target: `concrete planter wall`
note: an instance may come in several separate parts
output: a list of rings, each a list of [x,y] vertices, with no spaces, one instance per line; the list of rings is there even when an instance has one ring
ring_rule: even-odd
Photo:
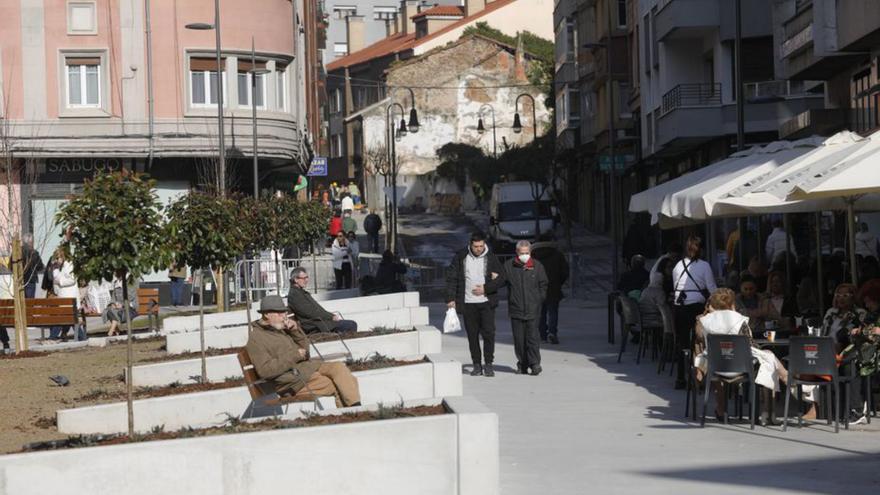
[[[242,387],[138,400],[134,401],[135,430],[144,432],[163,425],[166,430],[177,430],[184,427],[204,427],[223,423],[228,415],[244,418],[271,415],[285,414],[292,410],[309,410],[313,407],[311,403],[295,403],[280,407],[270,407],[260,404],[253,404],[246,387]],[[405,366],[357,372],[363,404],[396,403],[402,400],[411,400],[462,395],[461,363],[440,354],[428,356],[430,361]],[[119,433],[127,430],[127,415],[125,402],[56,411],[59,432],[68,434]],[[324,408],[334,408],[332,398]]]
[[[404,328],[428,324],[428,307],[405,307],[391,310],[384,309],[345,315],[358,323],[359,330],[368,330],[375,327]],[[224,349],[245,346],[248,336],[248,329],[246,325],[209,330],[205,330],[205,348]],[[169,354],[177,354],[200,351],[200,332],[185,332],[183,333],[171,333],[166,336],[166,349]]]
[[[353,359],[360,359],[377,353],[394,358],[423,354],[435,354],[441,352],[441,332],[433,326],[418,326],[415,332],[409,332],[346,340],[346,344],[351,352]],[[186,383],[196,383],[201,374],[201,359],[187,359],[136,366],[131,371],[134,386],[164,386],[175,382]],[[218,382],[232,377],[241,379],[242,373],[236,354],[208,357],[206,363],[209,381]],[[338,341],[315,343],[322,355],[336,354],[346,352],[346,348]],[[312,351],[316,359],[318,354]]]
[[[152,495],[156,493],[186,493],[190,495],[296,493],[315,495],[334,495],[350,493],[396,495],[497,495],[499,490],[499,444],[497,416],[471,397],[445,398],[445,405],[453,414],[227,435],[14,455],[0,457],[0,489],[8,495],[122,493],[129,495]],[[329,466],[343,466],[331,471]]]
[[[346,318],[350,314],[380,310],[395,309],[419,306],[419,292],[408,292],[382,295],[323,300],[316,297],[324,308],[331,312],[341,312]],[[239,310],[220,313],[213,313],[204,315],[204,322],[206,329],[221,326],[247,324],[246,310]],[[171,317],[164,319],[160,333],[165,334],[194,331],[199,331],[199,315]],[[257,317],[254,312],[251,317]]]

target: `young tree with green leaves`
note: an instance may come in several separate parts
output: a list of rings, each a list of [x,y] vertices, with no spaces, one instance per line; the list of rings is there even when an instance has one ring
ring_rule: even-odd
[[[128,284],[145,274],[166,268],[171,258],[161,204],[154,190],[155,183],[144,175],[124,171],[97,175],[93,180],[85,182],[82,193],[74,196],[61,207],[56,219],[65,232],[65,238],[61,245],[73,265],[78,278],[88,280],[112,280],[114,276],[122,281],[124,302],[129,300]],[[132,333],[129,312],[123,311],[127,334],[127,388],[128,432],[130,436],[134,434],[131,373],[132,367]]]
[[[245,240],[238,216],[239,204],[235,201],[227,198],[196,192],[192,192],[171,204],[168,210],[168,229],[171,243],[174,247],[175,262],[179,266],[189,265],[193,270],[210,270],[211,272],[228,269],[244,250]],[[201,362],[202,383],[207,382],[206,357],[203,317],[204,313],[204,280],[201,282],[199,299]]]

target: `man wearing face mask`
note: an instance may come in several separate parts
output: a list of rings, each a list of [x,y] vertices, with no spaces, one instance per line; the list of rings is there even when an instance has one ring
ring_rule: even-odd
[[[455,255],[447,271],[446,299],[448,308],[454,308],[463,318],[473,364],[472,376],[484,375],[488,377],[494,376],[495,310],[498,304],[497,290],[503,283],[502,271],[503,267],[495,255],[490,253],[484,237],[481,233],[473,233],[470,239],[469,247],[462,250]],[[483,340],[483,348],[481,354],[480,341],[481,336]]]
[[[506,262],[504,266],[504,277],[508,286],[508,310],[510,318],[516,356],[518,373],[536,376],[541,373],[540,342],[538,323],[549,282],[543,265],[537,260],[531,257],[531,245],[529,241],[521,240],[516,244],[516,257]]]

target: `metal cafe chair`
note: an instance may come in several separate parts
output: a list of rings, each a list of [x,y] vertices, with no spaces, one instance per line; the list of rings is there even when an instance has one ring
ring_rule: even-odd
[[[840,389],[837,363],[834,348],[834,341],[832,337],[804,337],[794,336],[790,339],[787,391],[785,398],[783,431],[787,430],[789,407],[792,386],[797,386],[798,400],[802,401],[802,385],[815,385],[821,388],[828,387],[828,399],[826,403],[828,425],[833,419],[835,433],[839,432],[839,407],[838,400]],[[802,427],[803,419],[802,412],[798,408],[798,426]],[[835,411],[832,417],[832,404]]]
[[[755,429],[755,389],[755,366],[749,342],[748,337],[736,334],[729,335],[723,334],[706,334],[707,350],[707,371],[705,377],[705,390],[703,399],[701,425],[705,425],[707,407],[711,382],[718,382],[722,387],[747,383],[749,387],[750,429]],[[727,424],[727,415],[725,411],[724,420]]]

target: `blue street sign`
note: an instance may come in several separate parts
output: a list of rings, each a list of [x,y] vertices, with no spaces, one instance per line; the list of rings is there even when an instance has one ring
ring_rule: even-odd
[[[307,173],[308,176],[328,176],[328,162],[326,157],[317,157],[317,156],[312,159],[309,169]]]

